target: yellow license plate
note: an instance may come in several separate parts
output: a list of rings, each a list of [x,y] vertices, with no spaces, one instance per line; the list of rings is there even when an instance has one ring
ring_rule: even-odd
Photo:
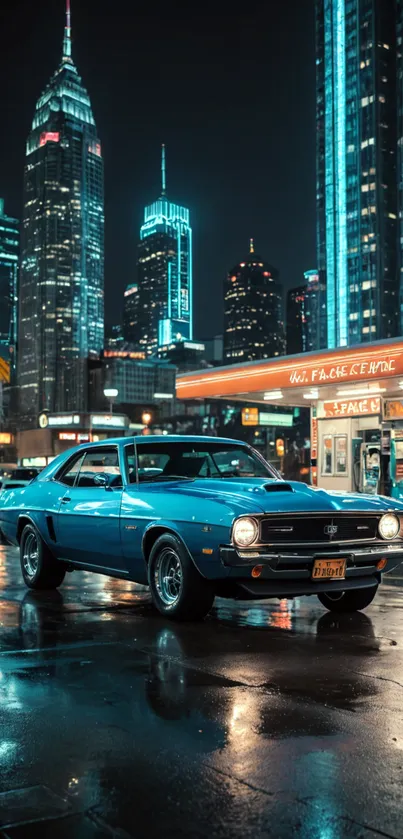
[[[312,579],[317,581],[325,579],[344,579],[346,571],[346,559],[318,559],[314,561],[312,573]]]

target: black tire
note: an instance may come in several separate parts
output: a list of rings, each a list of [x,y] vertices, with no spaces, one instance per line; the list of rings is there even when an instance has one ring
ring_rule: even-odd
[[[35,527],[31,524],[27,524],[24,529],[21,537],[20,546],[20,560],[22,573],[25,584],[32,589],[40,590],[57,588],[63,582],[66,571],[64,567],[53,555]]]
[[[148,564],[148,577],[150,590],[154,604],[161,614],[171,619],[183,621],[201,620],[207,615],[211,608],[215,597],[215,592],[213,584],[202,577],[194,565],[182,542],[174,534],[167,533],[160,536],[156,541],[151,551]]]
[[[329,593],[318,593],[318,597],[321,603],[330,611],[340,613],[349,613],[359,611],[365,609],[373,601],[378,589],[378,583],[376,585],[366,588],[352,590],[328,592]]]

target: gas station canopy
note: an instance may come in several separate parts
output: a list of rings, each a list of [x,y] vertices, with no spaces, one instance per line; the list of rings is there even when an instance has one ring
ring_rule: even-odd
[[[350,396],[354,398],[379,396],[388,397],[403,390],[403,341],[399,339],[379,342],[368,345],[309,353],[295,356],[288,356],[209,369],[178,375],[176,393],[180,400],[216,398],[297,406],[308,406],[321,401],[345,399]]]
[[[326,489],[372,493],[379,492],[403,499],[403,339],[398,339],[346,348],[340,348],[295,356],[281,357],[187,373],[177,377],[177,398],[183,400],[223,399],[235,401],[311,408],[311,482]]]

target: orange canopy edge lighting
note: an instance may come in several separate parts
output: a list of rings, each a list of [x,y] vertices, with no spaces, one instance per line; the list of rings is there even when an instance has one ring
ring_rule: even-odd
[[[177,399],[186,399],[236,395],[242,393],[276,389],[289,389],[300,387],[362,382],[403,375],[403,341],[376,342],[368,347],[340,348],[331,351],[326,350],[304,356],[280,357],[257,362],[251,362],[189,373],[178,376],[176,386]]]

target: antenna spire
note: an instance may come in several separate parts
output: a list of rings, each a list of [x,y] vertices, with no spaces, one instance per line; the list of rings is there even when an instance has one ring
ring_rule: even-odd
[[[164,196],[166,192],[166,174],[165,151],[165,144],[162,144],[161,151],[161,165],[162,187],[162,195]]]
[[[63,49],[63,60],[71,60],[71,21],[70,0],[66,0],[66,22],[64,30]]]
[[[254,253],[254,242],[253,238],[250,238],[250,252],[251,254]]]

